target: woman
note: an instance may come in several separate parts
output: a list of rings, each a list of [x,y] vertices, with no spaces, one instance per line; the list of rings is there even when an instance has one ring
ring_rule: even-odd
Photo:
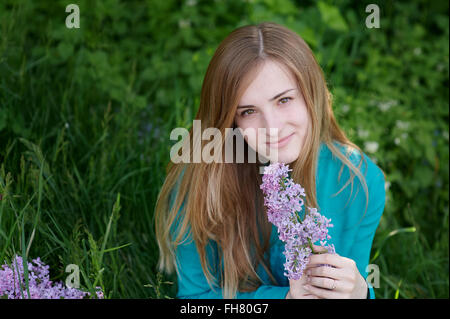
[[[331,97],[322,72],[310,49],[303,39],[289,29],[274,23],[263,23],[237,28],[219,45],[208,67],[203,84],[199,109],[195,119],[201,121],[202,128],[217,128],[223,135],[226,128],[237,128],[240,132],[251,130],[258,133],[243,136],[248,147],[271,162],[284,162],[292,169],[291,177],[305,189],[307,206],[317,208],[321,214],[331,219],[334,226],[329,233],[337,254],[325,253],[311,256],[306,273],[298,280],[288,280],[284,275],[283,243],[277,238],[277,230],[268,222],[260,186],[262,179],[260,173],[261,161],[251,162],[246,152],[244,163],[230,162],[169,163],[165,182],[160,192],[156,206],[156,234],[160,252],[159,268],[168,272],[178,271],[178,298],[374,298],[373,288],[366,284],[367,271],[372,241],[385,205],[384,173],[357,146],[350,142],[338,125],[333,114]],[[189,149],[191,157],[203,147],[205,140]],[[225,143],[219,143],[223,150]]]

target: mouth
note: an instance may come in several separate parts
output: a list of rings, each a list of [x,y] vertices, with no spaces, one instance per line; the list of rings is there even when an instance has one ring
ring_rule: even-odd
[[[293,133],[289,135],[288,136],[283,138],[276,142],[272,143],[266,142],[267,145],[271,147],[280,148],[286,145],[290,140],[295,133]]]

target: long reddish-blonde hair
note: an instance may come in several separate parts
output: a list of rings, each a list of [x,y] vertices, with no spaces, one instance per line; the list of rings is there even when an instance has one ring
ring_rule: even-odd
[[[179,267],[176,262],[176,248],[190,235],[198,250],[203,271],[210,285],[223,288],[223,298],[233,298],[237,292],[253,291],[262,283],[255,269],[260,265],[266,270],[273,283],[277,284],[269,265],[263,254],[268,250],[271,227],[266,217],[262,194],[259,186],[262,181],[259,172],[260,163],[248,163],[246,155],[244,163],[215,163],[168,163],[166,179],[160,191],[155,208],[155,218],[156,236],[159,247],[159,269],[171,273]],[[212,127],[218,129],[225,137],[225,129],[234,127],[234,118],[239,100],[263,60],[270,59],[286,66],[295,77],[306,103],[311,125],[299,158],[290,165],[292,178],[306,189],[306,206],[317,208],[315,176],[319,148],[321,141],[343,162],[339,179],[345,164],[350,170],[350,178],[340,192],[351,182],[353,192],[353,178],[358,175],[368,199],[368,191],[364,176],[360,172],[363,155],[357,168],[347,156],[355,151],[362,155],[361,149],[349,140],[336,122],[332,108],[332,97],[327,87],[323,73],[308,45],[298,34],[276,23],[265,22],[260,24],[244,26],[234,30],[219,45],[208,67],[202,87],[200,104],[195,120],[201,120],[201,129]],[[220,264],[213,267],[205,252],[209,241],[214,241],[218,248]],[[194,152],[202,148],[207,141],[201,140],[201,144],[189,147],[191,162]],[[192,127],[184,143],[190,143],[195,140]],[[338,142],[348,150],[345,156],[333,142]]]

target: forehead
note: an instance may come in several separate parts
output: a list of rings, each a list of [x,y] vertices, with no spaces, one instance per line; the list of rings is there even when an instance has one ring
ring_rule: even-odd
[[[288,89],[297,88],[297,83],[292,73],[282,64],[269,60],[268,60],[261,64],[254,74],[252,79],[250,79],[250,83],[243,93],[240,100],[240,105],[245,104],[251,104],[257,101],[267,101],[276,95]]]

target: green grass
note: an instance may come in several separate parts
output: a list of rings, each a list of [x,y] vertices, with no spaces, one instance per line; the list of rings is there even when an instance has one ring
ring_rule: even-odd
[[[190,5],[175,1],[79,1],[82,28],[69,30],[65,26],[65,1],[7,1],[0,2],[0,195],[0,262],[9,261],[16,252],[28,259],[39,257],[50,266],[52,280],[66,280],[65,266],[76,263],[80,268],[82,288],[91,290],[99,284],[108,298],[162,298],[176,296],[176,278],[159,274],[155,269],[158,255],[153,226],[153,212],[156,198],[165,176],[164,169],[169,159],[171,128],[190,126],[197,109],[203,76],[215,48],[228,33],[238,26],[268,20],[281,23],[302,35],[316,54],[333,95],[336,118],[350,138],[365,150],[364,143],[376,141],[379,146],[377,153],[367,153],[387,174],[389,185],[386,208],[375,237],[371,261],[380,267],[380,288],[375,290],[377,298],[448,298],[449,279],[448,250],[448,86],[448,4],[422,1],[409,2],[387,1],[380,4],[381,29],[365,29],[365,4],[346,1],[297,2],[293,1],[191,1]]]

